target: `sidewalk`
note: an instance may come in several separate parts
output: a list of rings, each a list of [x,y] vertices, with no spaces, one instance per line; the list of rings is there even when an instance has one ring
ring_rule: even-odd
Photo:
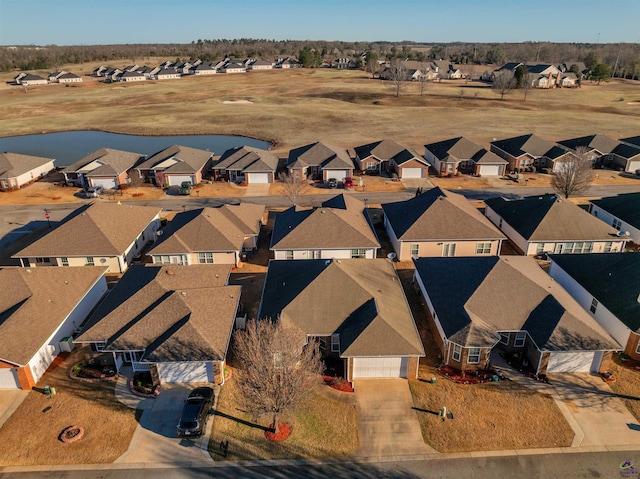
[[[151,398],[144,398],[133,394],[130,389],[128,384],[129,378],[133,377],[133,369],[129,366],[123,366],[120,370],[114,393],[119,402],[132,409],[139,409],[141,410],[152,409],[155,399]]]

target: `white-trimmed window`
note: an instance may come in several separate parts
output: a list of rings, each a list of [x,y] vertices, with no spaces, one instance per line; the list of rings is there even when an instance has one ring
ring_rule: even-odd
[[[593,298],[591,303],[590,310],[593,313],[595,313],[598,305],[599,304],[597,300],[598,299]]]
[[[351,250],[351,258],[366,258],[366,250],[364,249],[355,249]]]
[[[61,264],[63,267],[67,267],[69,266],[69,262],[67,257],[61,257],[60,260],[61,260]]]
[[[500,333],[500,343],[505,345],[509,345],[509,340],[510,336],[509,333],[501,332]]]
[[[331,339],[331,351],[334,352],[339,352],[340,350],[340,343],[339,334],[332,334]]]
[[[214,262],[213,252],[201,252],[199,253],[198,254],[198,262],[201,264],[213,264]]]
[[[410,253],[412,257],[418,257],[419,255],[419,244],[411,244]]]
[[[608,253],[612,251],[613,242],[609,241],[608,241],[604,243],[604,247],[603,252]]]
[[[456,244],[454,243],[444,243],[443,245],[442,252],[442,256],[445,257],[453,257],[455,256]]]
[[[476,243],[476,254],[482,255],[485,254],[490,254],[491,252],[491,243],[489,242],[484,242],[480,243]]]
[[[479,348],[469,348],[468,353],[468,363],[473,364],[478,364],[480,361],[480,353],[481,349]]]
[[[326,340],[324,337],[320,337],[318,341],[319,343],[319,348],[324,351],[326,348]]]
[[[621,220],[614,218],[612,222],[612,226],[617,230],[620,231],[621,229]]]
[[[285,251],[285,259],[288,260],[293,260],[294,258],[294,253],[292,250],[289,250]]]
[[[93,266],[95,265],[93,257],[86,257],[86,266]]]
[[[514,342],[514,347],[522,347],[525,345],[526,337],[526,332],[522,331],[518,331],[516,334]]]
[[[367,161],[365,164],[365,169],[368,170],[376,170],[380,167],[379,166],[378,162],[374,161]]]
[[[545,244],[543,243],[537,243],[536,246],[536,255],[540,255],[544,252],[544,248]]]
[[[321,251],[319,250],[309,250],[307,254],[308,259],[320,259],[321,257]]]
[[[456,344],[454,344],[452,356],[452,359],[457,362],[460,362],[461,358],[462,347],[460,345]]]

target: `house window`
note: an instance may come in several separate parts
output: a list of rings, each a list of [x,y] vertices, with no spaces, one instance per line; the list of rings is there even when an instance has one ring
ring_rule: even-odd
[[[334,352],[339,352],[340,350],[340,345],[339,334],[332,334],[331,339],[331,351]]]
[[[590,310],[593,313],[595,313],[598,305],[599,304],[597,300],[598,299],[593,298],[591,303]]]
[[[510,344],[509,343],[509,335],[508,333],[500,332],[500,343],[506,345]]]
[[[36,262],[36,266],[38,264],[42,264],[47,263],[49,262],[49,258],[40,257],[36,257],[38,258],[35,258]]]
[[[462,347],[460,345],[456,344],[454,344],[452,359],[457,362],[460,362],[461,356]]]
[[[419,244],[411,244],[411,256],[414,257],[418,257],[419,255]]]
[[[468,363],[473,364],[478,364],[480,361],[480,348],[469,348],[468,353]]]
[[[377,162],[373,162],[369,161],[365,163],[365,169],[368,170],[377,170],[378,168],[378,164]]]
[[[69,262],[67,257],[61,257],[61,265],[64,266],[69,266]]]
[[[454,243],[444,243],[443,245],[442,252],[442,256],[445,257],[451,257],[455,256],[456,244]]]
[[[319,347],[322,351],[326,350],[326,338],[322,337],[320,337],[319,340]]]
[[[522,331],[518,331],[516,334],[514,343],[514,347],[522,347],[525,345],[526,333],[527,332]]]
[[[544,243],[537,243],[536,246],[536,255],[541,255],[544,251]]]
[[[615,218],[614,218],[612,222],[612,226],[617,230],[620,231],[621,229],[621,222],[619,219]]]
[[[291,250],[287,250],[289,251],[285,251],[285,259],[288,260],[293,260],[294,258],[294,252]]]
[[[609,241],[604,243],[604,252],[607,253],[612,251],[613,242],[612,242]]]
[[[86,266],[93,266],[95,265],[93,257],[86,257]]]
[[[354,249],[352,250],[351,251],[351,258],[365,258],[366,256],[366,250],[364,249]]]
[[[202,252],[198,253],[198,262],[201,264],[213,264],[214,262],[213,253],[211,252]]]
[[[307,255],[308,259],[320,259],[321,257],[321,251],[319,250],[309,250]]]
[[[492,243],[489,242],[485,243],[477,243],[476,246],[476,254],[490,254],[491,250],[491,244]]]

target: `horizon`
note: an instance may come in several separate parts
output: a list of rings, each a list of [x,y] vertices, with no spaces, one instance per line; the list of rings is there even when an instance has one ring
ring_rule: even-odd
[[[257,0],[239,0],[235,2],[184,0],[179,3],[172,0],[113,0],[108,3],[80,3],[70,0],[47,1],[43,0],[25,0],[21,2],[3,0],[0,4],[0,46],[84,46],[138,44],[190,44],[199,40],[239,39],[243,38],[285,41],[372,43],[378,42],[430,44],[463,43],[528,43],[615,44],[640,42],[640,2],[636,0],[615,0],[608,2],[593,0],[542,0],[536,3],[516,1],[507,4],[499,0],[453,0],[446,2],[400,0],[391,6],[381,0],[354,0],[346,4],[338,0],[327,0],[315,3],[303,0],[274,0],[268,3]]]

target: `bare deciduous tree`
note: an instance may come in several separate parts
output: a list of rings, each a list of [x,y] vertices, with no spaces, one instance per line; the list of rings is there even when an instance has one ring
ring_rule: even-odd
[[[419,83],[420,93],[421,97],[423,95],[427,85],[428,79],[429,68],[428,66],[423,64],[424,63],[419,63],[419,74],[417,79]]]
[[[304,185],[299,179],[292,175],[283,171],[278,174],[278,179],[283,183],[285,191],[285,196],[292,202],[292,206],[296,206],[298,197],[300,192]]]
[[[240,366],[241,380],[238,381],[245,407],[256,417],[267,414],[272,415],[274,432],[279,433],[279,421],[282,414],[293,411],[307,396],[312,391],[317,375],[321,374],[323,367],[317,341],[311,340],[305,345],[307,338],[301,330],[278,321],[265,320],[249,321],[245,330],[237,332],[235,336],[234,352]]]
[[[527,71],[524,76],[523,81],[522,87],[524,92],[523,98],[523,102],[526,102],[527,96],[529,92],[533,86],[533,82],[537,79],[538,75]]]
[[[135,193],[137,193],[138,188],[144,184],[144,178],[137,169],[133,169],[129,175],[129,180],[128,185],[132,188],[133,188]]]
[[[516,81],[512,72],[504,71],[497,74],[496,75],[493,82],[492,87],[495,93],[500,95],[500,99],[503,100],[505,95],[506,95],[515,87]]]
[[[395,92],[395,96],[398,97],[407,80],[407,70],[404,64],[401,61],[395,60],[387,67],[387,79],[391,81]]]
[[[588,150],[584,147],[578,147],[574,155],[570,155],[565,159],[561,161],[553,175],[551,184],[557,193],[567,198],[571,196],[582,192],[589,187],[593,179],[592,164],[592,160],[587,154]]]

